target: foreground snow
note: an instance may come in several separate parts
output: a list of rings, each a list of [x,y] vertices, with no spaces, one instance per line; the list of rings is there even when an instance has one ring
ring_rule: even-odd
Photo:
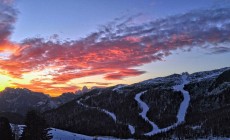
[[[73,133],[66,131],[58,129],[52,128],[49,132],[52,136],[53,134],[53,136],[52,140],[96,140],[94,139],[101,140],[115,139],[117,138],[109,137],[95,137],[83,135],[81,134]]]
[[[159,129],[157,125],[153,122],[149,120],[147,116],[146,117],[148,110],[149,112],[149,108],[147,104],[140,99],[141,95],[142,95],[147,91],[143,91],[143,92],[136,94],[135,99],[138,103],[140,107],[142,110],[142,112],[138,114],[141,116],[141,117],[151,124],[152,128],[153,129],[149,132],[145,134],[145,135],[149,136],[154,134],[159,131]]]
[[[52,140],[96,140],[94,139],[101,140],[108,140],[108,139],[112,140],[117,139],[117,138],[106,136],[102,137],[101,135],[101,137],[97,136],[89,136],[81,134],[69,132],[70,131],[66,131],[54,128],[51,128],[51,129],[48,133],[52,135],[53,136]],[[23,127],[24,129],[25,125],[18,125],[19,131],[19,135],[21,135],[23,131]]]
[[[52,140],[70,140],[85,139],[90,140],[94,138],[89,136],[79,134],[73,133],[66,131],[61,130],[53,128],[48,132],[53,136]]]

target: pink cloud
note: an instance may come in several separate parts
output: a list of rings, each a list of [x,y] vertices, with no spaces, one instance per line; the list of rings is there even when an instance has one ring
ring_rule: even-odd
[[[6,22],[4,22],[4,28],[0,28],[0,44],[8,44],[6,45],[0,45],[0,51],[13,50],[8,59],[0,59],[0,68],[7,71],[9,75],[19,78],[25,73],[51,68],[54,70],[48,74],[53,76],[53,82],[58,83],[65,83],[72,79],[97,75],[104,75],[105,80],[119,80],[128,77],[136,76],[146,73],[143,71],[134,69],[134,67],[141,66],[156,61],[160,61],[165,57],[172,54],[175,50],[188,48],[199,47],[207,43],[211,45],[204,49],[210,49],[211,53],[215,50],[221,53],[225,50],[229,51],[228,45],[218,49],[218,45],[223,42],[228,43],[230,42],[230,13],[230,9],[213,9],[193,11],[182,15],[177,15],[141,24],[129,26],[128,21],[117,25],[116,21],[114,26],[106,25],[98,31],[93,33],[86,37],[79,40],[56,42],[50,40],[46,40],[42,38],[33,38],[27,39],[22,42],[17,44],[10,42],[8,38],[11,33],[12,24],[14,23],[16,14],[12,8],[8,8],[9,12],[13,14],[0,14],[0,18],[6,18]],[[36,83],[36,85],[44,85],[41,83]]]

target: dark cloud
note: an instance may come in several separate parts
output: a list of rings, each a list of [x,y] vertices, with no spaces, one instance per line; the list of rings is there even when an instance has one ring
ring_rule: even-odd
[[[226,53],[230,52],[230,47],[226,47],[218,46],[219,47],[214,47],[210,49],[212,51],[208,54],[219,54]]]
[[[0,42],[1,44],[8,40],[9,35],[12,33],[13,25],[16,20],[17,13],[15,9],[10,6],[12,5],[7,4],[7,1],[5,1],[1,0],[0,3]]]
[[[111,85],[113,83],[109,83],[97,82],[83,82],[79,84],[87,84],[85,85],[89,84],[93,84],[97,85],[106,86]]]

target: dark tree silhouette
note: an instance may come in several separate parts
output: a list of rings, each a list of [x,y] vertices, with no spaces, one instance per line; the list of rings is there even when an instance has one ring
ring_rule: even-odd
[[[12,132],[8,119],[4,117],[0,117],[0,140],[13,140]]]
[[[25,125],[27,126],[25,126],[21,137],[20,140],[48,140],[52,139],[52,136],[47,132],[51,129],[49,129],[47,124],[45,120],[40,116],[40,114],[35,111],[29,111],[26,116]]]

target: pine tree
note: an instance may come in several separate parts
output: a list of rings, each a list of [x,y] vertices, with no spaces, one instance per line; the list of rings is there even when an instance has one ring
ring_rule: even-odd
[[[12,130],[11,129],[8,119],[4,117],[0,117],[0,140],[13,140]]]
[[[47,124],[45,120],[35,111],[29,111],[26,116],[25,125],[27,126],[25,126],[21,137],[20,140],[48,140],[52,139],[52,136],[47,132],[51,129],[49,129]]]

